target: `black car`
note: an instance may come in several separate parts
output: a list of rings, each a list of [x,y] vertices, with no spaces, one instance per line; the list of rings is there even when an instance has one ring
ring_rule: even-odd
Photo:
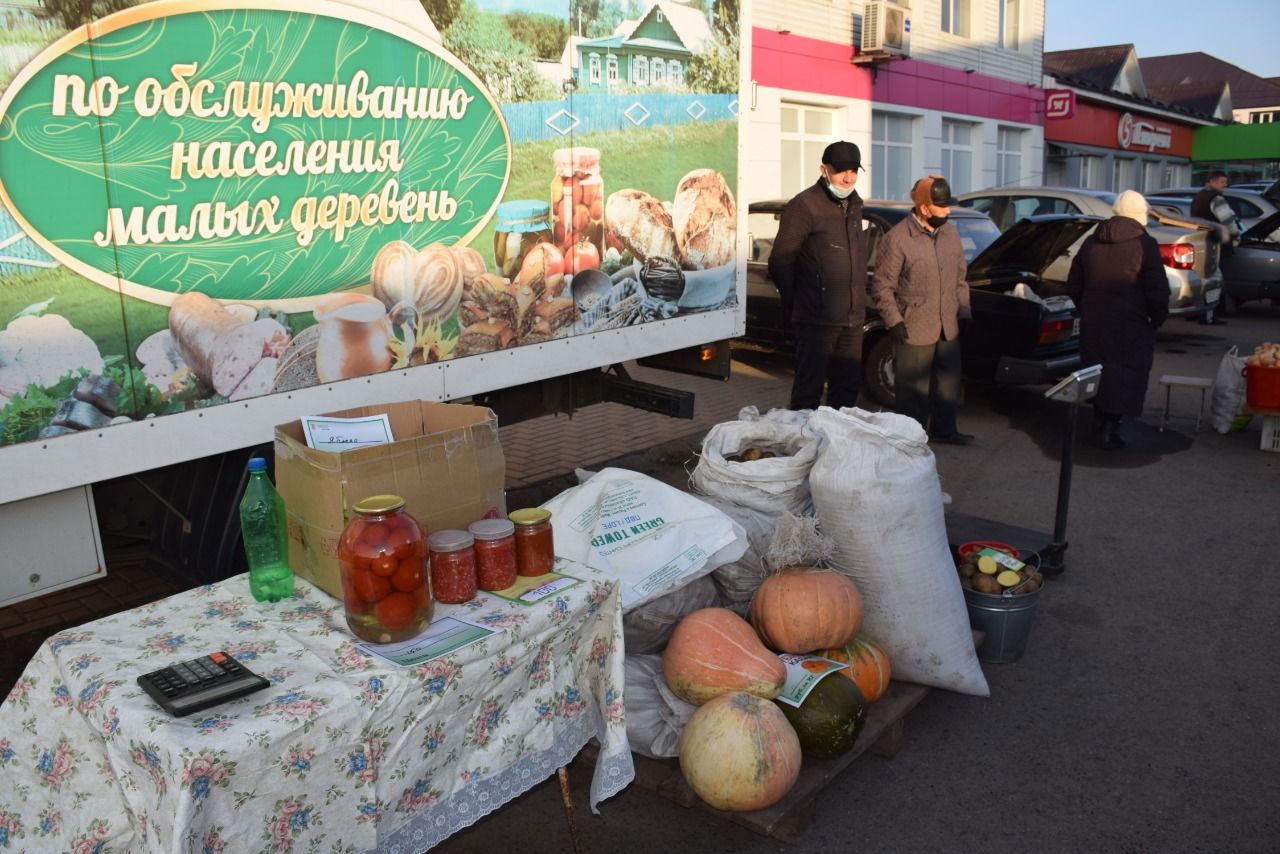
[[[1049,383],[1080,367],[1078,312],[1068,300],[1055,294],[1061,285],[1040,280],[1045,269],[1101,219],[1085,215],[1055,215],[1026,218],[1002,234],[987,215],[971,210],[955,207],[950,218],[959,231],[968,262],[973,324],[962,339],[963,364],[967,376],[1015,384]],[[785,200],[750,203],[748,222],[753,253],[748,264],[746,338],[751,343],[789,347],[793,344],[777,290],[769,278],[767,263]],[[876,402],[889,408],[895,399],[892,344],[877,313],[870,308],[864,328],[864,387]],[[869,203],[864,206],[864,229],[868,232],[871,272],[880,236],[910,212],[908,204]]]

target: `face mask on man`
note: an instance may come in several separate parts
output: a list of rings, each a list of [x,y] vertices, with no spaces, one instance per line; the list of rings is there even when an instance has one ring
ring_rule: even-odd
[[[931,228],[937,229],[944,225],[948,220],[950,216],[929,216],[925,220]]]
[[[847,188],[842,188],[830,181],[828,181],[828,189],[835,197],[842,200],[848,198],[853,192],[855,188],[851,186]]]

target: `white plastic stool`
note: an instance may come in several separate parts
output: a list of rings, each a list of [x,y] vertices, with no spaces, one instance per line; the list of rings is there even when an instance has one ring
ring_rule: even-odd
[[[1206,393],[1213,387],[1213,381],[1206,378],[1171,375],[1162,375],[1159,381],[1166,388],[1166,398],[1159,431],[1164,432],[1169,415],[1171,391],[1174,386],[1200,389],[1200,406],[1196,421],[1196,432],[1200,432]]]

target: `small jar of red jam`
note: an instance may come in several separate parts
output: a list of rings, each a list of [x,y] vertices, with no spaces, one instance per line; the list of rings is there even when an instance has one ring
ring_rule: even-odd
[[[555,556],[550,511],[542,508],[528,508],[511,512],[508,517],[514,524],[515,543],[518,573],[522,576],[538,576],[548,573],[553,569]]]
[[[339,541],[338,554],[347,624],[356,636],[370,643],[391,643],[410,639],[421,633],[431,621],[433,603],[426,565],[427,549],[423,530],[404,509],[405,499],[395,495],[377,495],[360,500],[352,508],[355,514],[348,523]]]
[[[472,523],[468,529],[474,538],[478,588],[482,590],[503,590],[514,585],[517,579],[517,564],[513,522],[507,519],[487,519]]]
[[[465,531],[455,530],[443,530],[432,533],[428,539],[430,555],[430,570],[433,594],[436,600],[442,603],[457,604],[469,601],[477,594],[477,569],[473,535]]]

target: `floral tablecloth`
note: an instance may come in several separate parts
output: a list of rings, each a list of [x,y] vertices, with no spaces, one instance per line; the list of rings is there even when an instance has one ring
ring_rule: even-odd
[[[421,852],[518,796],[565,765],[594,736],[601,745],[591,789],[591,807],[625,787],[634,776],[624,723],[621,612],[617,582],[583,566],[557,567],[585,581],[533,606],[520,605],[483,594],[463,606],[437,606],[437,614],[456,614],[502,631],[452,654],[404,669],[357,650],[338,601],[300,579],[294,598],[273,604],[254,602],[243,575],[54,635],[43,645],[0,708],[0,850],[82,852],[118,851],[287,852]],[[171,718],[140,690],[137,675],[222,648],[273,684],[269,688],[186,718]]]

